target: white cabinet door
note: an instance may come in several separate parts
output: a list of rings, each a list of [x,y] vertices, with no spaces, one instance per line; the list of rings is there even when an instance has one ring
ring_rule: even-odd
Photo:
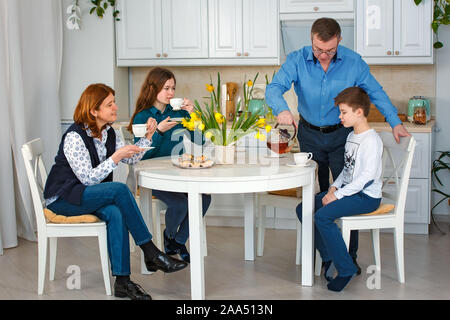
[[[354,4],[353,0],[280,0],[280,13],[300,13],[323,12],[353,12],[353,8]]]
[[[357,11],[356,15],[357,19],[357,52],[364,57],[371,56],[381,57],[391,55],[393,54],[393,38],[394,34],[393,27],[393,5],[391,1],[379,0],[359,0],[357,3]]]
[[[432,46],[431,42],[432,38],[430,35],[432,16],[431,12],[432,6],[426,6],[426,2],[422,2],[419,6],[415,5],[414,1],[403,0],[401,1],[394,1],[394,12],[399,12],[398,18],[394,20],[394,54],[400,56],[431,56]]]
[[[277,58],[279,54],[278,36],[279,32],[278,4],[277,0],[209,0],[209,22],[210,58],[233,58],[240,59],[263,58]]]
[[[162,30],[163,46],[162,57],[170,59],[181,58],[208,58],[208,40],[207,0],[164,0],[162,3],[162,18],[163,16]]]
[[[117,3],[121,21],[116,21],[117,53],[117,59],[148,59],[155,58],[162,53],[161,17],[161,0],[135,0],[131,1],[123,0]]]
[[[211,0],[208,2],[209,6],[209,37],[210,45],[209,56],[215,58],[228,58],[241,57],[243,52],[242,23],[242,0]]]
[[[244,57],[255,58],[277,57],[279,52],[278,45],[278,30],[279,30],[277,14],[277,1],[271,0],[243,0],[243,53]]]
[[[431,24],[433,5],[433,0],[425,0],[418,6],[411,0],[398,0],[394,1],[376,0],[358,0],[356,3],[356,30],[357,52],[363,56],[367,63],[372,64],[418,64],[433,63],[432,34]]]

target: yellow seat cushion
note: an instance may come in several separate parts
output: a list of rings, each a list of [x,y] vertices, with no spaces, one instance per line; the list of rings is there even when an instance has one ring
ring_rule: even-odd
[[[63,224],[87,223],[91,223],[100,222],[101,220],[96,216],[91,214],[87,214],[75,216],[70,216],[58,215],[46,208],[44,210],[44,214],[47,221],[47,222]]]
[[[298,188],[292,188],[290,189],[279,190],[273,191],[269,191],[268,194],[277,195],[283,196],[294,197],[298,198],[297,189]]]
[[[391,204],[380,204],[379,208],[376,210],[372,212],[365,214],[360,214],[363,215],[376,215],[389,213],[391,211],[395,208],[395,205]]]

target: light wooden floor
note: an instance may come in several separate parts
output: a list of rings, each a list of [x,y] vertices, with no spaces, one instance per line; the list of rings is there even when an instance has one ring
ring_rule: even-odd
[[[244,262],[243,228],[221,227],[207,227],[208,255],[205,259],[206,299],[270,300],[278,299],[450,299],[450,227],[441,223],[441,227],[448,233],[444,236],[432,228],[431,235],[405,235],[406,284],[401,284],[397,281],[392,233],[381,233],[381,288],[369,290],[366,284],[370,274],[366,273],[367,267],[373,263],[372,247],[369,233],[364,232],[360,233],[359,263],[363,270],[362,274],[354,279],[342,293],[336,293],[328,291],[323,277],[316,277],[314,287],[301,287],[301,266],[295,266],[295,230],[267,230],[264,256],[256,258],[254,262]],[[100,266],[97,241],[93,238],[59,239],[55,281],[45,281],[44,295],[37,296],[37,243],[21,240],[18,247],[5,250],[4,255],[0,257],[0,299],[116,299],[112,296],[106,296]],[[179,300],[190,299],[190,278],[189,267],[177,273],[165,275],[161,272],[145,276],[139,274],[140,262],[138,250],[131,255],[132,279],[139,284],[157,300]],[[81,269],[81,290],[69,290],[66,286],[67,275],[66,270],[69,265],[78,265]]]

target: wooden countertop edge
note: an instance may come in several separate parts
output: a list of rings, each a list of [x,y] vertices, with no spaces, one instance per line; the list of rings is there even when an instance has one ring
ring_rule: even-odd
[[[403,122],[403,124],[408,131],[408,132],[413,133],[431,133],[433,128],[435,125],[435,119],[428,121],[426,125],[418,125],[408,122]],[[390,126],[387,122],[369,122],[370,127],[376,130],[377,131],[390,131],[392,130]],[[117,122],[112,125],[113,129],[119,130],[121,126],[127,126],[129,122]]]

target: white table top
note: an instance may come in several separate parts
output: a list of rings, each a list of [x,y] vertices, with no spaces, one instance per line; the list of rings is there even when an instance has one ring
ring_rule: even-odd
[[[164,157],[144,160],[135,165],[135,171],[138,171],[141,176],[145,177],[162,178],[160,179],[193,182],[236,182],[269,180],[273,178],[286,178],[309,174],[310,170],[314,170],[313,166],[299,167],[290,167],[285,164],[289,163],[293,163],[292,154],[282,158],[267,158],[261,157],[252,161],[247,158],[237,159],[237,163],[230,165],[216,164],[210,168],[194,169],[184,169],[173,165],[171,157]]]

